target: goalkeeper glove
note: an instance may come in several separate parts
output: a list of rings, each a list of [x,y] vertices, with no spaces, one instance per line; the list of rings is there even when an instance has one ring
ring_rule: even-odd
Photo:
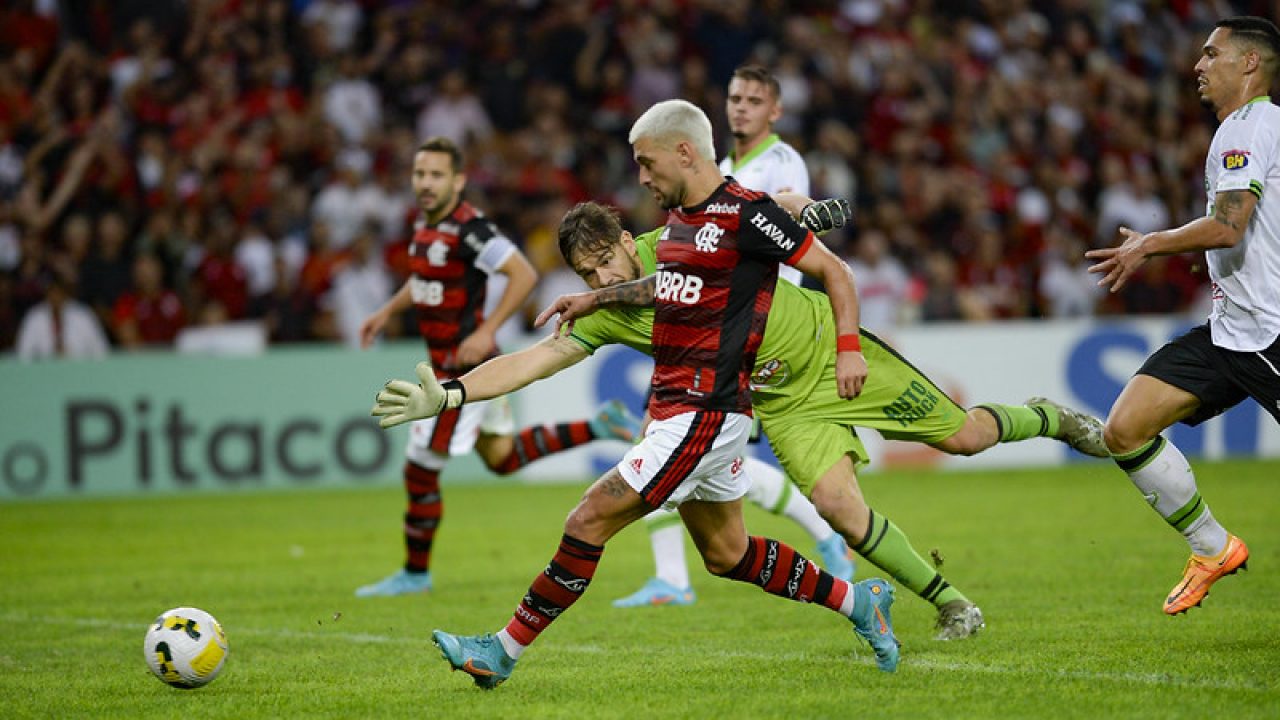
[[[415,367],[420,383],[416,384],[402,380],[389,380],[378,394],[370,415],[379,417],[379,425],[384,428],[390,428],[409,421],[437,416],[445,410],[457,408],[465,402],[466,391],[460,381],[450,380],[442,385],[436,378],[430,363],[423,361]]]
[[[854,214],[848,201],[842,198],[834,198],[811,203],[804,208],[801,213],[801,222],[806,228],[819,235],[842,227],[852,220]]]

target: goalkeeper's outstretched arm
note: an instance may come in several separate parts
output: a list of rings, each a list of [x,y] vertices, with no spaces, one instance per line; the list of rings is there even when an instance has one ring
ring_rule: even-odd
[[[543,378],[549,377],[579,362],[590,354],[578,342],[565,335],[553,334],[534,345],[519,351],[494,358],[476,367],[458,379],[440,384],[428,362],[419,363],[417,367],[418,383],[402,380],[390,380],[378,394],[370,415],[377,416],[382,427],[389,428],[409,421],[437,416],[443,411],[455,408],[465,403],[491,399],[515,391]]]
[[[585,348],[567,335],[552,334],[535,344],[522,350],[496,357],[474,368],[459,379],[465,389],[467,400],[472,401],[487,400],[516,391],[536,381],[550,377],[590,356]]]

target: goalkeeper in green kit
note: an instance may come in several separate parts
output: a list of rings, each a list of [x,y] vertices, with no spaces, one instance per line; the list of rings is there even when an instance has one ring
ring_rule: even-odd
[[[922,442],[950,454],[973,455],[999,443],[1042,437],[1056,438],[1091,456],[1108,457],[1099,420],[1037,397],[1022,405],[982,404],[966,411],[882,340],[862,329],[857,343],[869,369],[866,381],[856,398],[845,400],[838,395],[835,370],[837,349],[836,329],[830,302],[824,294],[779,282],[754,367],[752,405],[785,472],[812,501],[821,516],[861,555],[938,609],[938,640],[967,638],[985,626],[981,610],[929,564],[894,523],[868,506],[857,484],[855,470],[868,459],[855,427],[873,428],[887,438]],[[397,380],[387,383],[373,410],[385,428],[432,415],[464,403],[502,396],[576,364],[607,344],[621,344],[652,355],[653,306],[597,305],[593,292],[561,297],[539,320],[560,312],[559,329],[531,347],[490,360],[441,387],[425,362],[418,367],[419,384]],[[582,203],[567,212],[559,228],[560,249],[568,264],[593,290],[643,280],[654,273],[660,229],[635,237],[623,230],[613,210],[595,203]],[[807,198],[786,194],[774,198],[816,233],[842,226],[847,219],[848,205],[842,201],[809,202]]]

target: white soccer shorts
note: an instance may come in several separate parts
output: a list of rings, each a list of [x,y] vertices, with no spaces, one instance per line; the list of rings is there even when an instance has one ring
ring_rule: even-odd
[[[437,417],[412,421],[405,455],[409,461],[431,470],[443,469],[449,457],[463,455],[473,450],[480,433],[495,435],[514,435],[516,430],[513,413],[506,397],[500,397],[490,400],[466,404],[454,410],[446,411]]]
[[[671,509],[688,500],[726,502],[742,498],[749,488],[749,482],[742,469],[742,460],[752,425],[751,418],[744,414],[713,411],[684,413],[665,420],[654,420],[648,426],[643,440],[628,451],[616,468],[624,479],[651,506]]]

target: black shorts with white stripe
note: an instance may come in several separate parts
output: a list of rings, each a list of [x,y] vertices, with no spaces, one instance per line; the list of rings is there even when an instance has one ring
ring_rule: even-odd
[[[1155,378],[1193,394],[1200,400],[1201,406],[1182,423],[1194,426],[1222,413],[1251,396],[1280,424],[1280,337],[1263,351],[1242,352],[1225,349],[1214,345],[1207,323],[1193,328],[1156,351],[1136,373]]]

